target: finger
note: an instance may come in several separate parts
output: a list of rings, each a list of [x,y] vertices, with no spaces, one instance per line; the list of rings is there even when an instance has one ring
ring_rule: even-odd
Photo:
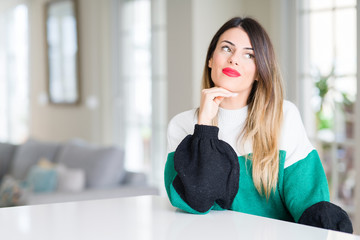
[[[221,87],[214,87],[212,88],[204,89],[204,91],[213,92],[222,92],[226,94],[229,93],[227,94],[232,94],[233,92]]]
[[[216,97],[212,100],[218,105],[223,101],[224,97]]]
[[[219,96],[226,97],[231,97],[239,95],[237,94],[222,88],[211,88],[209,89],[204,89],[203,92],[204,95],[214,98],[215,95],[215,97]]]
[[[239,95],[236,93],[229,92],[216,91],[213,91],[209,92],[205,92],[203,96],[206,98],[210,99],[214,99],[216,97],[233,97]]]

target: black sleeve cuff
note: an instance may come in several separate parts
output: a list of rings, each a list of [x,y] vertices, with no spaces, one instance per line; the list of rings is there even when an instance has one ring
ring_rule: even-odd
[[[298,223],[307,225],[317,227],[349,233],[353,233],[353,229],[351,221],[347,213],[342,209],[336,205],[329,202],[322,201],[313,205],[306,209],[300,218]]]
[[[202,138],[217,139],[218,137],[219,128],[215,126],[202,125],[196,124],[195,127],[193,136],[195,137]]]
[[[173,182],[173,186],[182,199],[193,209],[199,212],[206,212],[213,206],[215,202],[224,209],[229,209],[237,193],[239,185],[239,181],[240,169],[237,155],[231,146],[227,143],[218,139],[218,128],[213,126],[199,125],[195,125],[194,135],[188,135],[180,144],[177,148],[174,155],[174,166],[177,173],[178,173]]]

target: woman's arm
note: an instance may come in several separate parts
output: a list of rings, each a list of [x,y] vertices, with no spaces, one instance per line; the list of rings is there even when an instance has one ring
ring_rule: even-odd
[[[327,180],[320,160],[316,150],[313,150],[306,158],[296,163],[285,169],[284,176],[284,190],[286,203],[289,210],[293,216],[296,222],[307,225],[345,232],[352,233],[353,230],[351,222],[346,212],[336,205],[329,202],[329,194]]]
[[[284,126],[283,133],[287,142],[285,167],[284,171],[283,188],[284,200],[287,207],[296,222],[304,224],[329,229],[347,232],[352,232],[352,225],[347,213],[337,206],[329,202],[330,198],[327,180],[321,161],[317,152],[312,146],[308,139],[299,113],[296,106],[287,104],[290,106],[286,112],[284,120]]]
[[[185,137],[174,152],[169,152],[165,170],[165,185],[170,202],[176,207],[188,212],[195,213],[205,213],[212,209],[229,209],[238,191],[239,179],[239,164],[237,156],[235,152],[230,145],[225,142],[218,139],[218,128],[213,126],[199,125],[195,125],[194,133]],[[168,132],[173,132],[170,128]]]
[[[239,164],[237,156],[235,152],[230,145],[225,142],[218,139],[218,128],[212,125],[213,119],[216,115],[218,111],[219,105],[225,97],[232,97],[238,95],[222,88],[215,87],[202,90],[201,102],[193,135],[181,136],[187,127],[195,125],[183,119],[179,115],[169,123],[168,132],[168,146],[170,149],[165,169],[165,183],[168,196],[172,204],[177,207],[186,211],[194,213],[205,213],[214,208],[219,209],[229,209],[237,192],[239,183]],[[176,147],[175,153],[172,150]]]

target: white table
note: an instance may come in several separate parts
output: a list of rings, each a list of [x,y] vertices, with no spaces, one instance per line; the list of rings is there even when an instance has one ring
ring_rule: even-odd
[[[27,206],[0,209],[0,238],[5,239],[58,240],[90,240],[95,239],[138,240],[169,240],[174,239],[185,240],[240,239],[281,240],[298,239],[305,240],[356,239],[360,240],[358,236],[291,223],[230,211],[212,211],[206,215],[195,215],[182,212],[172,207],[166,198],[157,196],[142,196],[138,197],[86,201],[41,205]]]

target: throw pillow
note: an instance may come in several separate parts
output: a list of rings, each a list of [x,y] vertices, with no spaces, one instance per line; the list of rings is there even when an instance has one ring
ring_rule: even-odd
[[[22,180],[26,178],[27,174],[31,167],[31,166],[36,165],[38,161],[42,158],[46,158],[52,162],[54,162],[57,153],[60,147],[60,144],[56,143],[47,142],[43,142],[31,139],[26,142],[18,147],[15,153],[14,159],[11,168],[11,175],[16,179],[20,179]]]
[[[3,180],[0,187],[0,207],[8,207],[22,205],[26,204],[27,197],[28,195],[28,191],[25,184],[17,181],[12,177],[7,175],[3,178]]]
[[[15,145],[7,143],[0,143],[0,183],[2,179],[8,172],[10,167],[11,160],[13,159],[13,158],[17,145]]]
[[[28,173],[27,178],[27,182],[32,190],[33,192],[38,193],[51,192],[55,191],[57,187],[58,177],[56,169],[55,169],[53,164],[51,164],[48,160],[42,159],[41,159],[37,165],[31,167]]]
[[[58,162],[70,168],[83,169],[85,173],[86,183],[86,187],[91,188],[99,188],[114,187],[118,185],[125,175],[124,164],[124,153],[122,149],[115,147],[100,147],[77,141],[71,141],[63,147],[59,154]]]
[[[84,170],[80,169],[72,169],[68,168],[62,164],[58,164],[57,168],[56,169],[58,173],[58,185],[57,189],[58,191],[69,192],[78,192],[82,191],[85,187],[85,174]]]

